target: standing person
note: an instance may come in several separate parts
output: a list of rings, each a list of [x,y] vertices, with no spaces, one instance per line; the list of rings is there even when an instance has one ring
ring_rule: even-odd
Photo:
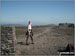
[[[32,25],[31,21],[29,21],[27,30],[26,34],[27,36],[26,41],[26,45],[28,45],[28,39],[30,36],[32,43],[33,44],[34,44],[33,41],[33,35],[32,28],[31,23]]]

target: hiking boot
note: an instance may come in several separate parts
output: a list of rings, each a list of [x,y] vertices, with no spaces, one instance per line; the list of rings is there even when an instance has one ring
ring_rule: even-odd
[[[33,44],[35,43],[30,43]]]
[[[27,42],[26,45],[29,45]]]

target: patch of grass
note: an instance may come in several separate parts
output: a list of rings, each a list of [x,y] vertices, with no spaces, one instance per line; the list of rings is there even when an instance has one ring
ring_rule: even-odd
[[[16,28],[16,36],[20,35],[24,35],[26,31],[26,27],[22,26],[18,26],[14,27]]]
[[[25,35],[26,31],[27,31],[27,27],[21,26],[16,26],[16,36],[23,35]],[[32,29],[33,33],[36,34],[37,34],[43,31],[45,28],[44,26],[33,26]]]
[[[72,29],[59,29],[60,32],[58,33],[61,33],[65,35],[74,35],[74,30]]]
[[[55,27],[57,28],[54,28],[53,32],[63,35],[68,35],[73,36],[74,34],[74,29],[70,28],[64,29],[66,28],[61,28]]]

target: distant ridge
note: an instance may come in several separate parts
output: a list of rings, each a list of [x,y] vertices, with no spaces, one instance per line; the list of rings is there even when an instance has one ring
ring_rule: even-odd
[[[27,26],[27,24],[1,24],[1,26]],[[58,26],[54,24],[46,24],[44,25],[31,25],[34,26]]]
[[[28,25],[20,24],[1,24],[1,26],[26,26]]]

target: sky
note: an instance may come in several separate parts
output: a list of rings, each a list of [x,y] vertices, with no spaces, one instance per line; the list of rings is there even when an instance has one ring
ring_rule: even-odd
[[[29,19],[32,23],[32,25],[41,25],[52,24],[67,23],[74,23],[74,1],[2,1],[1,4],[1,15],[2,15],[0,24],[26,24],[24,25],[28,24]]]

